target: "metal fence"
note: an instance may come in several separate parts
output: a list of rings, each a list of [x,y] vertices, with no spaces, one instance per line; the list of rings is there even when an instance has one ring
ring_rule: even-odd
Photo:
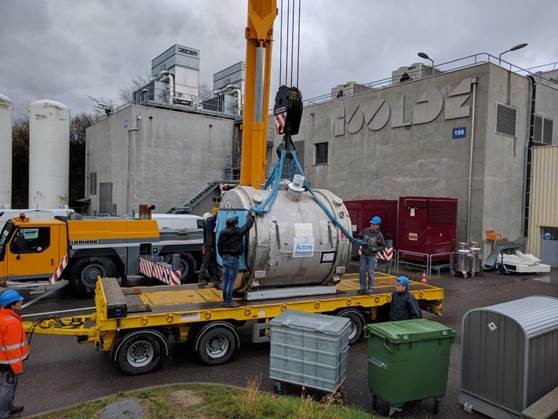
[[[498,65],[525,77],[532,76],[536,78],[537,82],[558,91],[558,81],[542,76],[541,72],[556,70],[558,67],[558,62],[527,68],[523,68],[501,59],[488,53],[482,52],[443,63],[438,64],[431,68],[430,75],[425,75],[424,69],[419,69],[407,72],[412,80],[402,82],[399,78],[389,77],[360,85],[365,89],[356,93],[343,95],[342,98],[362,95],[374,90],[385,89],[399,84],[438,77],[445,74],[487,63]],[[339,100],[330,93],[328,93],[307,99],[303,102],[307,105],[317,104],[337,100]]]

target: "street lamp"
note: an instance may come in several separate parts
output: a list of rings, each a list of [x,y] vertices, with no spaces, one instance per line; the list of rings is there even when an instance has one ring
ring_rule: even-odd
[[[432,75],[434,72],[434,63],[433,59],[430,58],[429,55],[424,52],[419,52],[417,55],[421,58],[423,59],[430,60],[432,64]]]
[[[503,54],[521,49],[529,45],[527,44],[529,43],[523,43],[516,45],[509,49],[499,54],[499,66],[501,63],[501,58]]]

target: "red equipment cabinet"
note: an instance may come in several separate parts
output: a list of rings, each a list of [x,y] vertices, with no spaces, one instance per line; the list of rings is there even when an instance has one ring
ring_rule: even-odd
[[[420,197],[412,196],[399,198],[398,248],[398,250],[425,254],[429,255],[454,252],[456,243],[457,207],[458,200],[454,198]],[[417,261],[425,259],[416,256],[400,254],[400,259]],[[433,262],[441,263],[450,260],[449,254],[433,258]]]
[[[350,215],[353,228],[353,235],[370,226],[369,219],[375,215],[382,217],[382,223],[380,229],[386,240],[392,240],[396,248],[397,234],[397,212],[398,200],[393,200],[370,199],[368,200],[360,200],[344,201]]]

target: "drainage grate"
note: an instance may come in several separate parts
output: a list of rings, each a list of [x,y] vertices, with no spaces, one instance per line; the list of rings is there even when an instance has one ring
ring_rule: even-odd
[[[108,406],[102,411],[100,415],[100,419],[140,419],[144,418],[144,409],[140,401],[136,399],[130,399],[126,400],[123,400],[112,404]]]

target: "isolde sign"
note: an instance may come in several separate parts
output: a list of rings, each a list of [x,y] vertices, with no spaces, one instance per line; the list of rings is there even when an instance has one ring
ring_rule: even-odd
[[[423,124],[434,121],[444,109],[444,120],[470,117],[470,105],[466,103],[470,96],[472,79],[468,78],[463,80],[454,88],[450,88],[445,101],[441,92],[433,87],[429,87],[412,106],[412,116],[405,113],[407,98],[404,93],[394,103],[390,104],[383,98],[377,98],[361,103],[347,103],[340,111],[336,118],[334,132],[335,137],[347,134],[357,134],[365,127],[371,131],[378,131],[382,129],[391,121],[390,126],[394,128]]]

